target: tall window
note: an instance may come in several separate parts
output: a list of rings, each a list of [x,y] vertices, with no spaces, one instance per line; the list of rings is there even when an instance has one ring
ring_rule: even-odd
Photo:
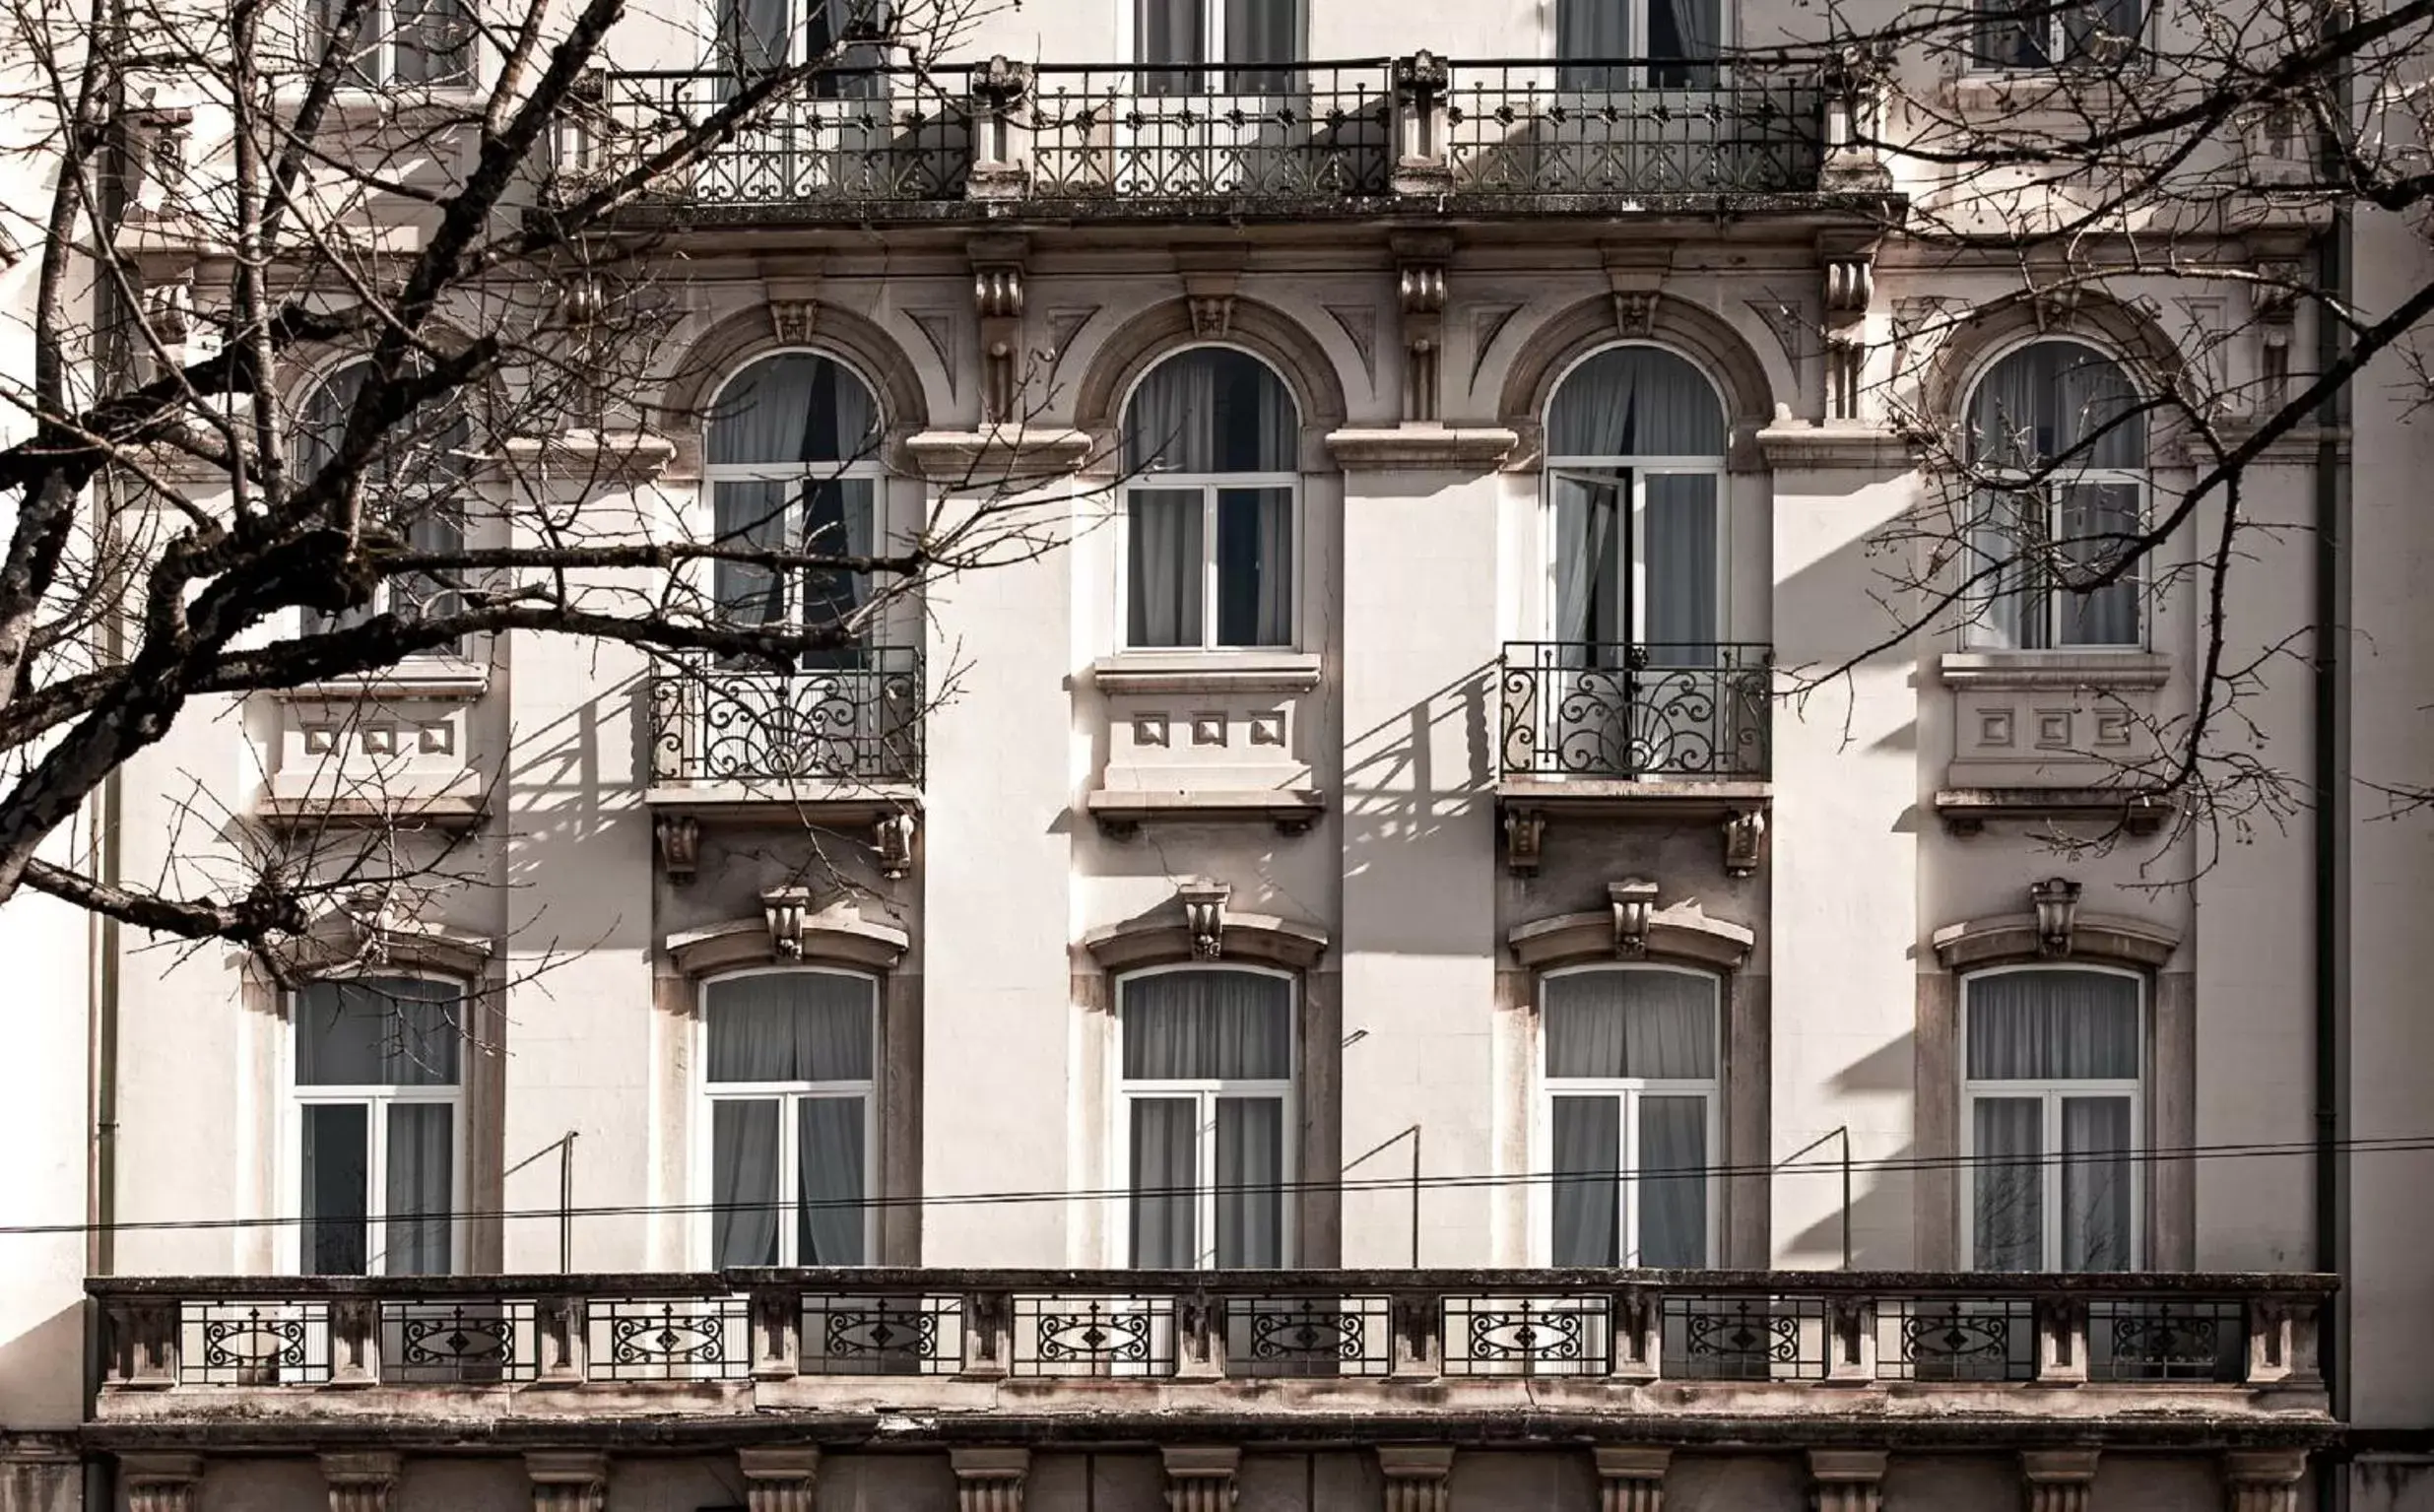
[[[1971,1199],[1970,1266],[1989,1271],[2122,1271],[2138,1263],[2136,1150],[2142,1103],[2141,982],[2132,974],[2083,968],[1987,971],[1965,979],[1964,1048]]]
[[[443,1274],[451,1269],[460,1133],[463,992],[454,984],[415,977],[379,976],[313,982],[295,995],[295,1095],[297,1107],[301,1270],[312,1275]]]
[[[1722,0],[1558,0],[1556,15],[1559,83],[1562,88],[1599,91],[1644,88],[1704,88],[1713,86],[1722,35]]]
[[[1553,542],[1551,633],[1557,641],[1603,649],[1588,660],[1612,665],[1624,643],[1644,647],[1655,665],[1702,665],[1712,662],[1722,618],[1721,499],[1726,450],[1725,411],[1711,382],[1679,356],[1649,346],[1621,346],[1599,353],[1566,374],[1548,406],[1546,443]]]
[[[453,399],[425,406],[389,428],[363,469],[362,493],[366,521],[401,535],[409,551],[437,554],[463,550],[471,425],[462,405]],[[290,477],[296,486],[305,486],[338,456],[352,415],[374,371],[368,360],[341,365],[309,391],[296,413],[290,442]],[[452,574],[399,574],[381,579],[369,605],[338,617],[306,610],[306,628],[317,633],[350,626],[384,612],[408,619],[456,615],[463,605]],[[433,649],[444,652],[458,650],[454,644]]]
[[[1557,1266],[1700,1267],[1709,1263],[1717,1106],[1717,978],[1655,967],[1592,967],[1549,974],[1542,983],[1546,1114],[1552,1172],[1550,1261]]]
[[[1292,68],[1303,54],[1300,0],[1132,0],[1136,61],[1145,66],[1140,81],[1143,93],[1158,96],[1206,93],[1272,95],[1285,92]],[[1237,65],[1215,70],[1176,66],[1213,63]]]
[[[833,66],[820,70],[806,88],[814,99],[879,99],[886,95],[884,38],[893,26],[893,7],[885,0],[720,0],[717,11],[716,54],[719,72],[729,79],[745,79],[784,67],[829,59]]]
[[[714,405],[705,439],[706,476],[712,488],[714,538],[720,543],[804,554],[868,555],[874,547],[881,464],[879,412],[868,389],[855,375],[830,359],[797,351],[765,358],[745,368],[726,385]],[[741,624],[829,625],[856,615],[870,597],[869,575],[827,567],[779,572],[747,562],[719,561],[713,565],[712,593],[723,617]],[[835,666],[854,660],[851,651],[812,653],[813,665]]]
[[[1275,1268],[1287,1261],[1287,1212],[1284,1188],[1292,1157],[1293,988],[1284,975],[1241,969],[1198,967],[1132,974],[1119,982],[1120,1102],[1130,1181],[1129,1251],[1132,1265],[1144,1268]]]
[[[2098,587],[2093,578],[2116,560],[2143,523],[2147,488],[2145,425],[2135,388],[2117,362],[2092,348],[2071,341],[2040,341],[2014,351],[1997,362],[1977,386],[1970,408],[1970,458],[1980,480],[1966,566],[1991,580],[1972,618],[1970,643],[1991,648],[2134,647],[2141,643],[2140,585],[2131,571]]]
[[[867,976],[795,968],[712,979],[703,989],[711,1158],[711,1260],[714,1267],[783,1265],[865,1265],[871,1255],[875,1216],[867,1204],[874,1149],[876,981]]]
[[[2073,64],[2110,64],[2124,57],[2138,41],[2143,27],[2143,0],[2078,0],[2074,3],[2052,3],[2048,0],[1977,0],[1978,20],[1973,42],[1974,60],[1983,69],[2035,69]]]
[[[350,82],[361,88],[465,85],[471,83],[473,21],[465,0],[369,0],[358,18]],[[315,47],[326,48],[342,7],[341,0],[314,0],[311,12]]]
[[[1298,415],[1283,381],[1258,360],[1229,348],[1197,348],[1167,359],[1150,371],[1128,402],[1122,427],[1126,477],[1126,645],[1133,647],[1283,647],[1292,644]]]

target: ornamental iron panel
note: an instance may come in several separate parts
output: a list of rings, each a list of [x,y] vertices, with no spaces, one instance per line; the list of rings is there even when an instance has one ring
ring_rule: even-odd
[[[1262,1377],[1384,1376],[1392,1365],[1389,1303],[1384,1295],[1256,1296],[1226,1298],[1223,1303],[1225,1364],[1228,1375]]]
[[[1031,198],[1142,201],[1255,200],[1310,203],[1381,196],[1390,189],[1393,118],[1391,71],[1386,59],[1345,63],[1305,63],[1274,68],[1158,69],[1048,66],[1036,69],[1030,97]]]
[[[2037,1352],[2033,1303],[2025,1298],[1916,1298],[1886,1297],[1875,1302],[1877,1378],[1928,1381],[2026,1381],[2036,1378]]]
[[[1446,97],[1447,163],[1456,195],[1564,197],[1569,196],[1805,192],[1817,190],[1822,155],[1824,99],[1813,64],[1738,61],[1726,66],[1655,60],[1612,60],[1558,64],[1544,60],[1450,61]]]
[[[673,657],[654,678],[651,700],[653,780],[664,783],[918,781],[921,775],[924,685],[919,651],[913,647],[861,647],[837,657],[843,665],[771,671],[719,667],[697,657]]]
[[[2246,1315],[2243,1305],[2235,1300],[2192,1299],[2102,1298],[2089,1301],[2087,1324],[2088,1379],[2099,1382],[2152,1382],[2185,1381],[2236,1383],[2244,1377],[2247,1352]]]
[[[808,1374],[854,1375],[937,1375],[957,1373],[963,1361],[963,1311],[960,1297],[905,1295],[835,1295],[817,1293],[803,1297],[800,1333],[801,1371]]]
[[[179,1382],[183,1384],[267,1386],[324,1384],[332,1378],[330,1308],[328,1302],[264,1299],[229,1299],[184,1303],[180,1309],[181,1342]]]
[[[1666,1296],[1662,1305],[1661,1374],[1669,1378],[1745,1381],[1819,1379],[1826,1375],[1828,1362],[1825,1304],[1819,1297],[1750,1295]]]
[[[1171,1376],[1176,1368],[1176,1304],[1173,1296],[1092,1296],[1019,1294],[1013,1300],[1012,1373],[1022,1376]]]
[[[466,1384],[532,1381],[539,1375],[539,1357],[533,1301],[472,1299],[464,1301],[385,1301],[380,1304],[382,1380],[396,1384]]]
[[[740,1296],[709,1297],[602,1298],[590,1300],[587,1310],[587,1357],[589,1379],[623,1381],[742,1379],[750,1374],[750,1336],[747,1298]]]
[[[1443,1301],[1443,1369],[1449,1375],[1601,1376],[1609,1371],[1612,1352],[1612,1305],[1607,1295],[1490,1296],[1448,1295]]]
[[[1502,724],[1499,748],[1502,774],[1606,778],[1765,779],[1770,773],[1772,647],[1753,643],[1600,643],[1528,641],[1506,643],[1500,673]]]

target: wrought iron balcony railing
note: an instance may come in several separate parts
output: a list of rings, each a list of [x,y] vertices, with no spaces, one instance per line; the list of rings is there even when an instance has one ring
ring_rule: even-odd
[[[1503,775],[1644,779],[1762,780],[1770,775],[1771,646],[1751,643],[1597,643],[1530,641],[1506,643],[1500,672],[1502,731],[1498,748]]]
[[[929,1376],[951,1402],[976,1407],[968,1385],[1023,1378],[1100,1383],[1068,1406],[1103,1413],[1107,1382],[1263,1382],[1238,1408],[1305,1413],[1321,1399],[1276,1398],[1279,1384],[1326,1382],[1335,1411],[1375,1412],[1393,1393],[1346,1398],[1347,1383],[1488,1382],[1461,1403],[1493,1407],[1498,1388],[1572,1392],[1546,1405],[1597,1406],[1599,1395],[1664,1382],[1668,1394],[1632,1408],[1694,1413],[1747,1402],[1748,1388],[1788,1392],[1814,1383],[1948,1388],[1945,1411],[2029,1414],[2056,1410],[1997,1387],[2072,1385],[2071,1413],[2087,1414],[2089,1390],[2244,1387],[2273,1391],[2275,1413],[2322,1411],[2316,1321],[2335,1282],[2322,1276],[1505,1271],[1128,1273],[869,1269],[660,1275],[348,1278],[124,1278],[90,1282],[107,1330],[102,1418],[175,1415],[162,1389],[617,1384],[601,1412],[752,1412],[750,1401],[711,1397],[673,1410],[629,1393],[638,1382],[754,1381],[764,1391],[839,1377],[914,1378],[890,1388],[890,1402],[915,1405]],[[2214,1396],[2208,1412],[2264,1410],[2265,1400]],[[1848,1398],[1828,1392],[1812,1412],[1848,1413]],[[1025,1411],[1057,1412],[1060,1398],[1032,1393]],[[1451,1402],[1422,1395],[1411,1410],[1443,1413]]]
[[[651,691],[652,780],[661,785],[815,782],[918,782],[921,774],[924,685],[919,651],[909,647],[865,647],[835,655],[836,665],[776,672],[724,667],[700,657],[672,658],[654,677]]]
[[[1445,60],[1424,53],[1399,58],[1191,66],[989,64],[837,70],[815,80],[815,95],[782,97],[755,115],[750,128],[668,176],[650,200],[701,220],[936,217],[960,204],[999,218],[1036,201],[1058,213],[1438,213],[1455,201],[1480,212],[1555,213],[1601,197],[1796,195],[1823,190],[1832,74],[1821,60],[1786,58],[1697,64],[1657,60]],[[645,164],[736,95],[731,72],[606,72],[562,123],[553,194],[568,199],[609,174]]]

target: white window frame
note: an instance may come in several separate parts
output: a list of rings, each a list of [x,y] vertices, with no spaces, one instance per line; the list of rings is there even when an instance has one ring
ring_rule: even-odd
[[[1722,1240],[1722,1183],[1717,1173],[1722,1164],[1726,979],[1717,973],[1662,962],[1591,962],[1540,972],[1535,989],[1533,1081],[1535,1085],[1530,1141],[1533,1169],[1548,1172],[1549,1181],[1530,1183],[1531,1254],[1535,1265],[1553,1265],[1553,1103],[1558,1096],[1618,1097],[1622,1099],[1618,1232],[1621,1268],[1639,1266],[1639,1101],[1646,1096],[1701,1096],[1705,1099],[1706,1198],[1705,1265],[1715,1267]],[[1582,974],[1649,971],[1706,979],[1712,990],[1715,1077],[1708,1079],[1633,1078],[1555,1078],[1547,1073],[1546,983],[1551,979]]]
[[[2075,5],[2055,5],[2043,19],[2047,30],[2042,41],[2046,60],[2036,63],[1995,63],[1981,59],[1976,30],[2000,19],[1973,5],[1971,37],[1967,53],[1967,71],[1976,75],[2020,76],[2109,64],[2110,60],[2100,59],[2085,51],[2073,51],[2067,27],[2076,11],[2093,9],[2093,0],[2081,0]],[[2145,47],[2156,9],[2153,0],[2141,0],[2138,33],[2128,38],[2128,51],[2134,56]]]
[[[1116,978],[1112,1072],[1115,1088],[1110,1146],[1114,1153],[1115,1189],[1124,1195],[1116,1220],[1109,1225],[1108,1248],[1116,1269],[1138,1269],[1130,1252],[1130,1215],[1135,1187],[1132,1160],[1132,1104],[1138,1100],[1196,1099],[1195,1171],[1195,1270],[1215,1269],[1217,1238],[1217,1105],[1220,1098],[1274,1097],[1281,1105],[1281,1263],[1286,1269],[1298,1262],[1297,1208],[1301,996],[1298,978],[1292,971],[1254,965],[1194,961],[1130,969]],[[1283,981],[1286,991],[1288,1076],[1282,1081],[1215,1079],[1170,1080],[1131,1079],[1124,1076],[1123,996],[1130,982],[1174,972],[1213,970],[1264,976]]]
[[[2027,962],[1970,970],[1960,978],[1958,1025],[1955,1034],[1962,1092],[1958,1132],[1960,1161],[1965,1177],[1961,1194],[1959,1251],[1963,1270],[1975,1270],[1977,1161],[1975,1148],[1975,1104],[1980,1097],[2043,1101],[2040,1153],[2041,1269],[2036,1274],[2056,1274],[2061,1268],[2063,1224],[2063,1102],[2071,1097],[2128,1097],[2131,1109],[2129,1271],[2138,1271],[2146,1261],[2146,1150],[2150,1143],[2145,1087],[2153,1073],[2149,985],[2143,972],[2091,962]],[[2138,1079],[2053,1079],[1980,1080],[1969,1077],[1970,987],[1977,980],[2019,972],[2060,970],[2123,977],[2135,983],[2139,1071]]]
[[[716,1214],[712,1108],[721,1101],[778,1101],[780,1129],[778,1265],[797,1266],[797,1226],[792,1217],[800,1189],[800,1103],[814,1099],[859,1096],[863,1099],[864,1265],[879,1263],[879,1191],[881,1120],[878,1106],[884,1050],[881,1003],[885,980],[867,971],[811,963],[722,969],[696,981],[692,1050],[696,1090],[692,1144],[693,1188],[699,1195],[700,1218],[692,1225],[697,1266],[707,1269],[714,1260]],[[870,994],[871,1077],[858,1081],[710,1082],[708,1075],[708,1011],[713,984],[752,976],[807,974],[846,977],[864,984]]]
[[[356,52],[353,66],[340,81],[340,89],[359,95],[390,90],[417,90],[442,96],[469,94],[482,83],[479,72],[480,33],[472,0],[455,0],[465,29],[463,68],[456,77],[438,81],[409,81],[399,78],[396,43],[397,0],[370,0],[370,12],[364,22],[379,26],[372,41]],[[320,48],[326,45],[323,5],[317,0],[303,0],[305,34],[313,50],[303,60],[308,67],[320,56]]]
[[[1285,653],[1299,650],[1302,637],[1301,588],[1306,553],[1302,481],[1300,473],[1192,473],[1150,471],[1125,480],[1115,519],[1117,643],[1125,652],[1187,653],[1194,651]],[[1192,490],[1201,493],[1201,645],[1134,645],[1130,639],[1130,524],[1134,492],[1177,493]],[[1220,491],[1287,490],[1291,559],[1284,589],[1288,611],[1287,637],[1282,645],[1244,645],[1219,640],[1217,514]],[[1297,430],[1302,420],[1300,395],[1265,357],[1233,344],[1201,342],[1165,352],[1142,370],[1116,412],[1119,460],[1135,394],[1152,370],[1197,349],[1235,351],[1260,363],[1293,403]]]
[[[449,1273],[460,1274],[468,1261],[464,1204],[468,1166],[465,1076],[471,1050],[470,1026],[459,1022],[457,1081],[445,1085],[300,1084],[299,1041],[302,990],[287,992],[288,1020],[281,1038],[282,1082],[287,1091],[282,1129],[284,1208],[298,1220],[282,1235],[282,1271],[305,1275],[303,1145],[306,1107],[359,1105],[366,1110],[366,1276],[386,1275],[385,1227],[388,1217],[386,1186],[387,1109],[396,1104],[444,1105],[450,1109]],[[446,973],[408,968],[328,980],[408,979],[438,983],[458,993],[460,1004],[471,1004],[474,989],[462,979]]]

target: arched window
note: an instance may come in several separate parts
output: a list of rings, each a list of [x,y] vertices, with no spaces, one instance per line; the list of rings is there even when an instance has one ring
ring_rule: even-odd
[[[1231,348],[1196,348],[1166,359],[1146,374],[1126,405],[1121,431],[1126,488],[1126,644],[1130,647],[1287,647],[1293,643],[1298,413],[1286,384],[1261,361]]]
[[[842,364],[820,355],[791,351],[762,359],[744,368],[725,385],[711,409],[705,441],[705,472],[712,491],[713,534],[720,543],[806,554],[868,555],[876,542],[882,431],[879,411],[868,387]],[[712,571],[713,600],[730,623],[822,625],[854,616],[870,597],[869,575],[824,567],[780,573],[753,563],[720,560]],[[854,652],[813,652],[814,666],[841,666],[854,661]]]
[[[867,1203],[875,1162],[873,1111],[876,1065],[877,983],[869,976],[832,970],[793,968],[750,971],[711,979],[702,988],[704,1027],[704,1094],[708,1103],[711,1263],[715,1267],[784,1265],[822,1266],[866,1264],[874,1248],[875,1213]]]
[[[1143,970],[1118,979],[1120,1133],[1130,1191],[1127,1256],[1138,1268],[1275,1268],[1286,1264],[1290,1249],[1289,1211],[1283,1188],[1293,1167],[1294,981],[1283,973],[1235,967],[1177,967]]]
[[[2118,362],[2078,342],[2048,340],[2018,348],[1995,363],[1978,383],[1969,406],[1969,458],[1979,483],[1966,566],[1987,577],[1972,618],[1970,643],[1989,648],[2134,647],[2141,644],[2140,585],[2133,571],[2099,587],[2092,578],[2115,561],[2143,523],[2148,483],[2146,427],[2136,390]]]
[[[458,983],[422,977],[386,975],[320,980],[294,994],[294,1095],[296,1107],[296,1176],[300,1223],[299,1269],[310,1275],[446,1274],[455,1266],[457,1198],[462,1157],[462,1075],[465,991]]]
[[[1549,1259],[1556,1266],[1702,1267],[1710,1263],[1715,1216],[1713,1154],[1718,1143],[1718,979],[1706,974],[1653,966],[1593,966],[1547,973],[1541,984],[1544,1066],[1542,1117],[1552,1178]]]
[[[398,533],[412,552],[445,553],[463,550],[471,425],[461,401],[454,394],[426,406],[388,427],[362,469],[362,498],[366,522]],[[291,480],[305,486],[339,455],[350,419],[375,369],[368,360],[342,364],[310,388],[295,415],[289,443]],[[401,574],[381,579],[369,605],[337,618],[307,610],[306,627],[316,632],[346,627],[387,611],[409,620],[457,614],[463,601],[449,574]]]
[[[2143,979],[2130,972],[2086,967],[1993,968],[1965,976],[1963,1034],[1965,1168],[1968,1174],[1967,1265],[1984,1271],[2121,1271],[2135,1268],[2138,1255],[2138,1148],[2143,1110]]]

